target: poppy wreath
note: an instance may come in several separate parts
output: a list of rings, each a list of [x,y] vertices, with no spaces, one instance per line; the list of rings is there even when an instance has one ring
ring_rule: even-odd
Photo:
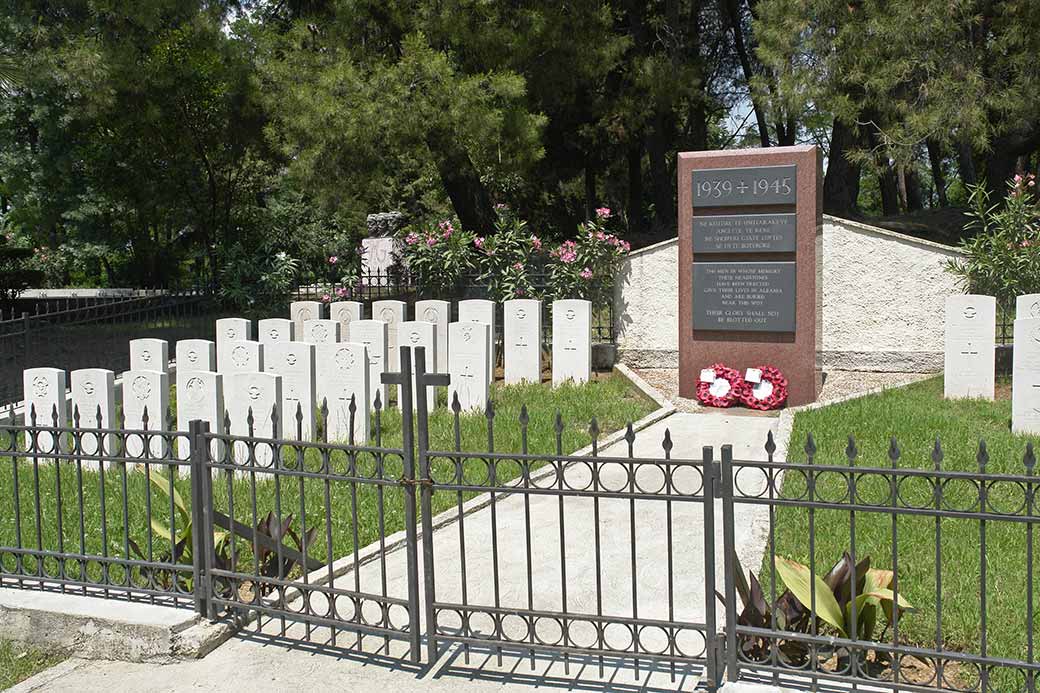
[[[697,401],[706,406],[727,408],[740,401],[740,394],[744,388],[744,381],[739,371],[717,362],[707,368],[714,372],[716,379],[714,383],[709,383],[701,381],[697,383],[696,393]]]
[[[779,408],[785,403],[788,395],[788,382],[780,370],[771,366],[762,366],[757,369],[761,371],[761,381],[757,383],[744,382],[739,395],[741,401],[748,408],[760,410],[771,410]]]

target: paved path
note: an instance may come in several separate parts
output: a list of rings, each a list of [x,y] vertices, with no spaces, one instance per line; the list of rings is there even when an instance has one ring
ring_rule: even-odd
[[[605,660],[601,672],[599,659],[532,657],[524,653],[485,651],[451,649],[426,671],[401,662],[403,644],[392,643],[388,650],[379,638],[366,638],[361,653],[349,651],[354,636],[340,633],[338,653],[278,638],[279,622],[263,622],[261,630],[233,639],[202,660],[164,666],[73,660],[16,687],[16,691],[217,691],[240,690],[250,693],[292,690],[325,691],[529,691],[531,687],[605,691],[656,691],[693,690],[702,672],[693,668],[659,666],[654,670]],[[564,509],[568,612],[632,616],[634,602],[641,618],[667,618],[671,609],[676,619],[702,625],[705,615],[703,508],[701,502],[672,502],[673,584],[668,590],[666,504],[659,500],[635,501],[635,551],[629,533],[632,506],[628,500],[604,499],[599,502],[601,600],[597,600],[593,500],[568,497]],[[511,496],[494,504],[500,605],[552,610],[563,610],[558,497],[549,495]],[[717,447],[730,442],[738,459],[761,459],[767,432],[776,428],[777,419],[721,413],[695,414],[680,413],[655,423],[637,435],[635,457],[660,457],[664,430],[671,429],[673,459],[700,459],[703,445]],[[491,505],[464,516],[467,604],[489,606],[495,604]],[[462,602],[460,526],[454,521],[435,531],[437,600]],[[379,591],[385,579],[389,595],[403,597],[407,592],[403,551],[389,551],[385,564],[375,560],[362,566],[356,579],[364,591]],[[760,560],[766,527],[762,517],[743,510],[736,524],[737,551],[748,566]],[[603,469],[601,483],[625,487],[625,467],[611,464]],[[692,629],[679,637],[680,646],[696,655],[703,646],[701,635]],[[530,514],[532,591],[528,592],[526,514]],[[717,510],[716,578],[721,582],[721,513]],[[699,487],[699,474],[692,468],[675,482],[689,485],[691,493]],[[567,484],[578,484],[587,471],[577,464],[566,475]],[[335,586],[353,589],[356,577],[350,571],[336,579]],[[636,479],[652,486],[656,467],[645,466]],[[537,624],[538,636],[553,640],[553,621]],[[624,441],[600,452],[605,456],[626,454]],[[475,617],[472,627],[490,630],[490,619]],[[441,625],[458,625],[458,617],[442,613]],[[648,647],[660,642],[661,633],[646,632]],[[295,625],[287,635],[299,638],[304,628]],[[326,641],[326,631],[315,631],[311,639]],[[606,634],[624,640],[626,629]],[[595,637],[576,628],[573,636]]]

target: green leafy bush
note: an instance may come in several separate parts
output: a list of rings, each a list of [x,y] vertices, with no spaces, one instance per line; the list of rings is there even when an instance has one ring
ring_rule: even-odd
[[[984,185],[973,186],[970,190],[967,230],[974,232],[960,244],[966,255],[965,259],[950,260],[948,270],[959,276],[967,292],[995,296],[1002,305],[1009,305],[1017,295],[1040,292],[1040,201],[1037,196],[1034,175],[1016,176],[1008,182],[1009,191],[1003,202],[994,204]]]
[[[300,264],[283,251],[274,252],[265,245],[250,251],[242,243],[236,243],[221,254],[221,262],[219,294],[225,306],[249,316],[267,316],[283,309]]]
[[[474,246],[478,253],[479,281],[487,285],[490,299],[499,302],[516,298],[536,298],[536,288],[530,276],[539,269],[541,262],[542,240],[528,229],[527,222],[521,219],[506,206],[500,205],[495,208],[498,215],[495,226],[495,234],[486,238],[474,237]]]
[[[608,232],[605,225],[612,213],[608,208],[596,209],[596,218],[580,225],[577,239],[565,241],[550,253],[548,299],[569,299],[574,298],[587,299],[598,305],[611,301],[614,281],[630,249],[629,243]]]
[[[452,220],[444,220],[437,224],[410,228],[403,233],[403,258],[420,285],[429,295],[441,295],[450,292],[458,286],[465,273],[473,269],[475,257],[472,248],[472,234],[456,229]]]

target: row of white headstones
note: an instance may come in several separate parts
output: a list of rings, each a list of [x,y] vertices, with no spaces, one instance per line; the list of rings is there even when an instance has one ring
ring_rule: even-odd
[[[414,320],[406,320],[407,303],[387,300],[372,303],[372,319],[363,319],[363,303],[334,302],[326,319],[320,302],[294,302],[288,318],[261,319],[255,340],[251,321],[239,317],[216,320],[216,341],[189,339],[176,342],[176,430],[185,432],[193,419],[208,422],[211,432],[235,436],[311,440],[315,437],[317,407],[325,402],[328,412],[324,422],[329,442],[351,440],[350,422],[353,417],[353,439],[356,444],[368,443],[371,411],[378,397],[384,407],[388,405],[388,386],[381,383],[381,373],[400,371],[398,346],[425,347],[425,372],[449,374],[448,403],[457,397],[463,410],[484,409],[494,377],[496,303],[482,300],[459,301],[458,322],[450,322],[451,306],[447,301],[420,301],[415,304]],[[23,372],[26,420],[34,409],[38,426],[51,426],[55,411],[61,427],[78,411],[80,428],[96,428],[100,414],[103,429],[115,428],[116,376],[107,369],[82,369],[71,372],[71,398],[67,397],[65,370],[38,367]],[[144,338],[130,341],[130,370],[122,374],[123,426],[129,430],[166,430],[170,387],[169,345],[165,340]],[[552,380],[554,386],[566,382],[583,383],[591,377],[591,303],[583,300],[553,301]],[[504,303],[504,378],[507,383],[541,382],[542,302],[519,298]],[[137,437],[127,443],[129,456],[140,456],[144,446]],[[156,457],[164,455],[164,440],[155,438],[149,452]],[[42,433],[37,442],[39,449],[49,450],[54,438]],[[435,388],[427,388],[427,406],[432,409],[437,403]],[[187,456],[187,439],[179,442],[179,455]],[[277,408],[279,420],[276,425],[271,413]],[[225,416],[231,428],[224,430]]]
[[[996,302],[993,296],[973,295],[960,295],[947,298],[945,312],[944,394],[946,398],[979,398],[992,400],[995,396]],[[1012,392],[1012,430],[1017,433],[1040,434],[1040,293],[1017,297],[1013,336]]]

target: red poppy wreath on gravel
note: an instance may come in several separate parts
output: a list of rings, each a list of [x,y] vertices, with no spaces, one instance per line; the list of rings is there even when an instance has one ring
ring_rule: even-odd
[[[780,370],[771,366],[761,366],[757,368],[748,369],[745,375],[739,398],[746,407],[758,410],[771,410],[779,408],[785,404],[788,394],[788,381]]]
[[[744,381],[739,372],[720,363],[716,363],[701,371],[696,390],[696,397],[701,404],[712,407],[727,408],[740,401],[740,394],[744,388]]]

